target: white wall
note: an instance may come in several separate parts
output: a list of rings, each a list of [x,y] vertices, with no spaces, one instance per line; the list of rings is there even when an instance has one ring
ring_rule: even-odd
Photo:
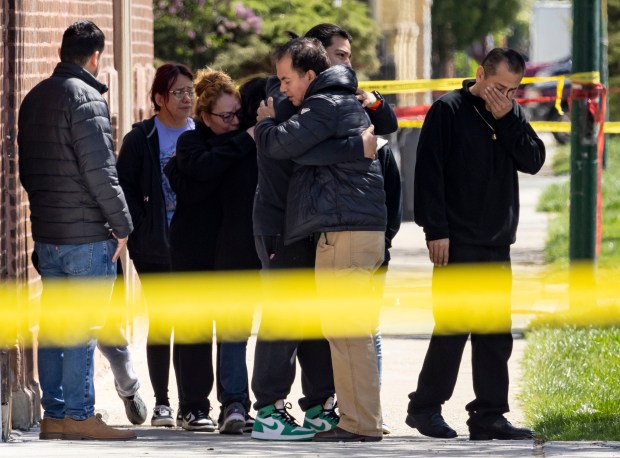
[[[571,55],[572,51],[572,2],[568,1],[539,1],[533,6],[532,21],[530,27],[530,61],[538,63],[556,61]]]

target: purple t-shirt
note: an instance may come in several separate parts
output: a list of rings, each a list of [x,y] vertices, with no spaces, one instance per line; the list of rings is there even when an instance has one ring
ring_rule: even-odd
[[[155,124],[157,129],[160,149],[160,161],[162,181],[162,188],[165,200],[168,224],[170,223],[176,207],[176,197],[172,189],[168,180],[163,171],[164,168],[170,159],[176,152],[176,143],[179,136],[184,132],[188,130],[193,130],[195,127],[193,119],[188,118],[185,126],[178,128],[171,128],[164,125],[156,115]]]

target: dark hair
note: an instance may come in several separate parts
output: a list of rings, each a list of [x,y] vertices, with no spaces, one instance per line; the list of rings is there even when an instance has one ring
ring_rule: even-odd
[[[525,61],[522,55],[516,51],[508,48],[494,48],[486,55],[481,64],[484,69],[485,75],[495,75],[497,68],[501,62],[505,62],[507,65],[510,72],[516,74],[523,75],[525,70]]]
[[[266,99],[266,86],[267,78],[263,76],[257,76],[250,79],[240,86],[239,90],[241,97],[242,112],[243,112],[240,129],[244,130],[256,124],[257,110],[260,104],[260,102]]]
[[[304,36],[308,38],[315,38],[319,40],[325,48],[326,48],[332,45],[332,37],[336,35],[348,40],[351,44],[352,40],[351,35],[345,30],[338,25],[326,23],[322,23],[315,26],[306,32]]]
[[[151,97],[151,101],[154,107],[155,112],[159,112],[161,108],[156,101],[156,94],[159,94],[163,96],[165,101],[167,101],[170,95],[169,93],[170,89],[175,83],[180,74],[193,81],[194,77],[190,69],[185,65],[177,63],[168,63],[161,65],[157,70],[150,91]]]
[[[299,73],[304,73],[312,69],[317,75],[330,67],[329,59],[326,51],[318,39],[302,37],[300,38],[295,38],[282,45],[275,51],[274,56],[276,63],[289,54],[292,61],[292,68]]]
[[[60,58],[62,62],[75,64],[83,66],[87,63],[89,58],[97,51],[102,52],[105,44],[105,37],[103,33],[96,24],[90,21],[79,21],[74,23],[66,29],[63,35],[60,53]]]

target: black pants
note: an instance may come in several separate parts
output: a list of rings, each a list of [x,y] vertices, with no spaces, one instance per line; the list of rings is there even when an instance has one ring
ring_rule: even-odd
[[[511,355],[513,342],[511,333],[494,334],[471,334],[473,385],[476,398],[466,406],[472,420],[479,422],[491,421],[509,410],[508,401],[508,388],[509,384],[508,361]],[[409,414],[440,412],[442,404],[452,397],[464,348],[470,334],[466,333],[447,335],[437,334],[437,328],[443,324],[436,321],[436,326],[419,376],[417,389],[409,395],[410,400],[408,410]],[[436,302],[436,292],[444,286],[444,276],[453,264],[476,263],[502,263],[498,268],[499,276],[494,277],[493,286],[484,286],[485,278],[480,278],[480,283],[472,288],[492,288],[496,293],[498,310],[509,323],[510,317],[510,288],[511,282],[509,246],[503,247],[492,247],[450,244],[449,253],[449,266],[435,268],[433,274],[433,308],[442,306]]]
[[[170,363],[170,342],[172,331],[172,327],[162,329],[160,325],[157,329],[149,328],[146,351],[149,376],[155,397],[155,405],[165,405],[170,406],[168,394]],[[152,274],[166,274],[170,273],[170,265],[168,264],[134,261],[134,265],[139,275]],[[173,343],[172,359],[176,378],[179,400],[181,400],[179,377],[178,347]],[[148,303],[148,291],[144,291]]]
[[[256,400],[254,407],[257,410],[287,397],[295,378],[297,358],[302,370],[302,390],[304,397],[299,400],[300,407],[304,411],[324,401],[335,393],[332,364],[329,344],[326,339],[267,340],[262,338],[260,328],[256,345],[252,387]],[[315,241],[310,238],[285,246],[281,236],[255,236],[257,252],[264,270],[301,268],[314,269],[315,253]]]
[[[214,383],[217,383],[218,400],[225,388],[220,378],[219,367],[219,358],[216,362],[217,368],[214,374],[213,365],[213,334],[211,329],[205,329],[205,337],[200,342],[188,344],[186,343],[174,345],[178,350],[178,356],[179,372],[178,370],[180,408],[183,413],[197,409],[209,411],[210,407],[210,401],[208,397],[211,393]],[[197,272],[212,271],[213,267],[202,260],[191,259],[185,256],[174,256],[173,250],[172,267],[173,272]],[[248,410],[250,405],[249,384],[246,377],[243,399],[236,400],[244,405]],[[179,341],[184,336],[178,336]]]

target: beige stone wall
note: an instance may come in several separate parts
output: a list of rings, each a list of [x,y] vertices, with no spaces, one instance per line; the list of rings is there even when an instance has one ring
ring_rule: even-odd
[[[430,10],[433,0],[374,0],[371,6],[376,19],[380,25],[386,41],[386,49],[389,55],[394,59],[396,76],[398,80],[430,79],[430,54],[431,50],[430,33]],[[416,105],[429,101],[429,96],[425,94],[404,94],[398,96],[398,104],[402,106]]]

